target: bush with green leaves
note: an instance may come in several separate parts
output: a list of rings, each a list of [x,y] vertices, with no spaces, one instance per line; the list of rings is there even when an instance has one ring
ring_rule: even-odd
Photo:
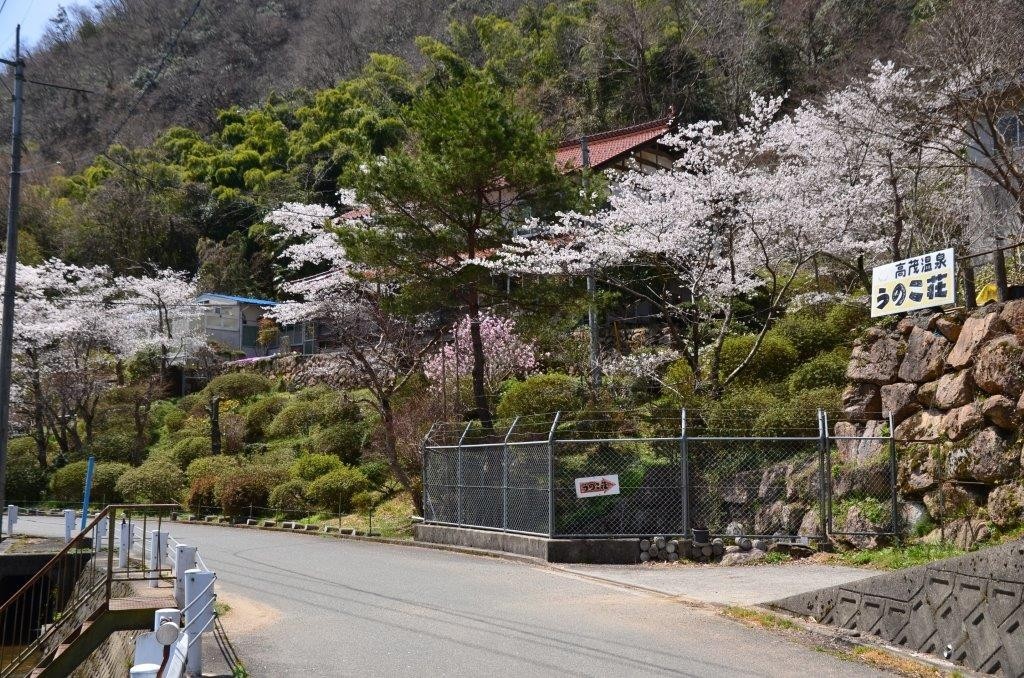
[[[111,430],[97,434],[89,448],[90,452],[98,461],[117,462],[129,462],[134,461],[136,440],[134,434],[116,430]]]
[[[46,492],[49,482],[49,476],[46,470],[40,467],[37,460],[27,456],[12,456],[6,469],[5,496],[10,503],[14,504],[35,502],[40,500]]]
[[[286,405],[273,419],[271,423],[265,428],[266,436],[272,438],[282,438],[304,436],[308,436],[314,427],[323,420],[323,409],[320,403],[313,401],[294,400]]]
[[[266,429],[291,399],[289,395],[281,393],[275,393],[258,398],[244,408],[242,414],[245,418],[246,441],[253,442],[262,439],[266,434]]]
[[[750,433],[758,416],[763,412],[777,408],[780,402],[778,397],[765,387],[734,387],[719,400],[711,402],[703,414],[704,424],[708,432],[715,435],[741,435]],[[695,422],[694,430],[699,430],[699,425]]]
[[[133,503],[174,503],[179,501],[184,484],[184,477],[179,467],[167,461],[150,459],[140,466],[129,470],[122,475],[116,484],[116,489],[125,501]]]
[[[758,382],[776,382],[782,380],[796,367],[800,355],[790,340],[780,334],[770,332],[765,335],[759,348],[736,378],[736,383],[747,384]],[[756,342],[756,335],[747,334],[727,337],[723,343],[720,358],[720,372],[722,380],[727,378],[747,357]]]
[[[65,501],[81,500],[84,492],[84,485],[87,468],[87,462],[83,460],[70,463],[54,472],[50,483],[51,493],[55,499]]]
[[[371,489],[369,481],[364,474],[354,467],[343,466],[317,479],[310,483],[307,492],[310,503],[321,511],[333,513],[346,513],[351,507],[352,498],[357,494]]]
[[[188,465],[185,473],[188,483],[194,483],[196,479],[205,476],[211,476],[217,478],[237,472],[241,467],[239,460],[235,457],[223,455],[215,455],[202,457],[195,460]]]
[[[833,386],[797,392],[790,398],[762,411],[756,418],[752,431],[755,435],[768,437],[789,436],[814,436],[818,434],[817,409],[835,410],[839,403],[839,390]]]
[[[190,464],[201,457],[208,456],[212,454],[210,438],[196,436],[183,438],[174,444],[171,449],[175,463],[182,469],[188,468]]]
[[[357,468],[369,481],[372,486],[376,487],[380,487],[386,484],[391,477],[391,469],[387,462],[382,459],[373,459],[362,462]]]
[[[838,332],[836,328],[828,323],[821,317],[808,312],[798,312],[779,319],[769,334],[782,337],[789,341],[796,350],[799,359],[807,359],[820,353],[831,350],[845,339],[845,335]]]
[[[117,484],[121,477],[132,468],[129,464],[112,462],[97,463],[94,472],[90,500],[106,504],[122,502],[123,498],[117,488]]]
[[[522,381],[513,382],[508,386],[497,407],[497,415],[502,418],[509,418],[560,411],[567,412],[577,411],[583,408],[586,402],[586,389],[584,383],[578,378],[562,373],[545,373],[531,376]]]
[[[249,465],[244,467],[237,473],[220,478],[216,486],[216,491],[219,498],[220,506],[224,514],[236,518],[247,514],[256,507],[263,507],[267,506],[270,490],[284,480],[280,474],[266,467]]]
[[[305,454],[296,459],[291,466],[290,473],[293,478],[310,482],[335,470],[342,468],[343,464],[339,458],[330,454]]]
[[[839,348],[830,352],[820,354],[801,364],[789,377],[788,386],[791,394],[822,387],[840,387],[845,385],[846,380],[845,376],[850,356],[848,349]]]
[[[308,510],[308,502],[306,498],[309,483],[300,479],[293,479],[275,486],[271,491],[269,497],[269,506],[273,509],[287,513],[302,513]]]
[[[185,424],[188,418],[188,414],[184,411],[178,408],[174,408],[165,413],[162,419],[162,424],[165,430],[169,433],[173,433],[179,431]]]
[[[186,502],[189,511],[195,515],[204,515],[215,507],[219,507],[219,499],[216,492],[218,477],[211,475],[202,475],[191,481]]]
[[[347,464],[356,464],[361,457],[364,432],[363,424],[350,421],[341,421],[343,422],[326,427],[321,426],[314,430],[311,437],[311,448],[318,453],[335,455]]]
[[[671,363],[667,369],[663,379],[666,394],[674,399],[684,403],[691,399],[694,394],[696,386],[696,380],[693,370],[686,359],[680,359]]]
[[[845,303],[840,303],[831,307],[824,316],[824,323],[833,328],[844,339],[854,332],[858,330],[870,320],[870,312],[867,306],[863,304]]]
[[[220,375],[211,380],[203,391],[208,402],[210,397],[216,395],[224,399],[229,399],[241,401],[245,401],[260,394],[270,392],[275,384],[265,377],[249,372],[235,372]]]

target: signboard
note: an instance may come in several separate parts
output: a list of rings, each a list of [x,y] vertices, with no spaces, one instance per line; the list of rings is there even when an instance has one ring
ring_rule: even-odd
[[[575,479],[576,493],[578,498],[612,495],[620,494],[619,477],[616,473],[611,475],[579,478]]]
[[[946,249],[875,267],[872,272],[871,317],[877,317],[955,303],[955,269],[953,249]]]

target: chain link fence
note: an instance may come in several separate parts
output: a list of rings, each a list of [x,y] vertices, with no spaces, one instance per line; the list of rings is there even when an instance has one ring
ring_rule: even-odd
[[[597,419],[565,418],[560,413],[496,422],[489,428],[478,423],[436,423],[423,441],[424,472],[423,479],[424,521],[430,523],[557,537],[621,537],[660,534],[690,534],[694,528],[725,536],[822,538],[834,532],[889,534],[897,532],[895,452],[889,425],[859,431],[838,426],[833,434],[826,413],[777,437],[742,434],[711,436],[697,426],[688,426],[684,410],[674,420],[634,425],[623,412]],[[847,520],[851,507],[861,507],[874,521],[862,524]],[[850,466],[850,451],[863,452],[864,468]],[[891,519],[879,524],[877,508],[884,503]]]

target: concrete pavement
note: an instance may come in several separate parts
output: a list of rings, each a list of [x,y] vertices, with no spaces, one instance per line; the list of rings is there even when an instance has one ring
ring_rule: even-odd
[[[307,535],[177,524],[170,530],[177,539],[198,545],[207,565],[218,572],[218,588],[227,602],[239,601],[233,614],[242,615],[251,601],[274,619],[269,623],[232,619],[233,641],[252,676],[440,675],[457,676],[492,674],[524,676],[571,675],[804,676],[881,676],[868,666],[847,662],[709,612],[677,604],[663,597],[604,584],[546,568],[434,550],[313,537]],[[17,531],[47,534],[61,528],[59,520],[25,517]]]

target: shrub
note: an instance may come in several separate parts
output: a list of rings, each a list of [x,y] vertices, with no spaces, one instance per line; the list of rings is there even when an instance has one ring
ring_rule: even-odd
[[[87,466],[87,461],[77,461],[68,464],[54,472],[51,481],[51,491],[55,499],[66,501],[73,500],[82,500]]]
[[[9,439],[8,452],[10,458],[20,457],[24,456],[33,459],[37,458],[36,442],[31,436],[19,436]]]
[[[257,395],[268,392],[273,388],[273,382],[262,376],[247,372],[238,372],[219,375],[211,380],[203,391],[207,401],[214,395],[233,400],[244,401]]]
[[[110,462],[108,463],[97,463],[94,473],[91,494],[92,501],[98,501],[106,504],[122,502],[123,498],[117,490],[117,481],[132,468],[129,464]]]
[[[865,304],[856,304],[840,303],[829,309],[825,316],[825,323],[834,329],[840,337],[844,338],[867,322],[870,318],[870,312]]]
[[[370,484],[366,476],[357,469],[347,466],[343,466],[311,482],[308,488],[308,497],[312,504],[323,511],[344,513],[350,509],[353,496],[370,488]]]
[[[188,468],[190,464],[201,457],[208,456],[212,453],[211,448],[211,439],[204,437],[187,437],[174,444],[171,449],[174,461],[182,470]]]
[[[835,327],[819,316],[806,313],[797,313],[792,315],[788,315],[779,320],[772,329],[770,334],[783,337],[791,343],[796,350],[800,359],[806,359],[832,349],[844,339],[844,335],[840,334]]]
[[[381,459],[375,459],[364,462],[357,467],[360,472],[366,477],[372,486],[377,487],[383,486],[391,477],[391,469],[387,462]]]
[[[342,461],[335,456],[328,454],[307,454],[300,457],[291,465],[290,473],[293,478],[310,482],[342,467]]]
[[[671,402],[681,406],[692,400],[695,392],[696,384],[694,373],[688,362],[684,359],[679,359],[670,364],[666,372],[663,380],[666,386],[665,392]]]
[[[293,479],[275,486],[271,491],[269,497],[269,506],[274,509],[288,513],[299,513],[308,511],[306,496],[308,484],[305,480]]]
[[[301,436],[308,436],[313,427],[320,423],[324,411],[318,402],[296,400],[286,405],[274,418],[266,430],[266,436],[273,438],[279,438]]]
[[[741,434],[750,432],[758,415],[778,407],[779,399],[766,388],[745,387],[728,393],[721,399],[711,403],[704,414],[705,424],[709,433],[718,435]]]
[[[190,512],[196,515],[201,515],[213,507],[219,506],[219,499],[216,493],[216,488],[219,477],[212,475],[201,475],[193,480],[190,485],[187,500],[187,505]]]
[[[231,413],[220,414],[219,426],[221,434],[221,438],[222,452],[229,454],[237,454],[243,450],[246,434],[246,424],[245,419],[242,415]]]
[[[181,429],[184,425],[188,417],[186,412],[175,407],[164,414],[162,422],[167,432],[172,433]]]
[[[116,484],[116,491],[127,501],[134,503],[173,503],[178,501],[184,478],[179,468],[166,461],[150,459],[139,467],[130,469],[122,475]]]
[[[134,459],[135,447],[135,438],[132,434],[116,431],[108,431],[96,435],[90,447],[90,451],[98,461],[121,462],[130,462]]]
[[[817,434],[817,412],[819,408],[833,410],[837,408],[839,397],[839,389],[826,387],[799,392],[787,401],[766,409],[757,416],[752,430],[755,435],[768,437],[783,436],[813,436]]]
[[[351,464],[357,463],[362,453],[363,428],[361,424],[353,422],[343,422],[329,427],[322,427],[315,430],[312,436],[311,445],[312,449],[318,453],[334,455],[346,463]]]
[[[504,418],[561,411],[577,411],[585,405],[586,391],[583,382],[579,379],[563,373],[548,373],[531,376],[524,380],[515,382],[509,385],[497,408],[498,417]]]
[[[822,387],[842,387],[845,383],[845,375],[849,360],[849,352],[841,348],[828,353],[821,354],[800,365],[790,376],[788,384],[790,393],[794,393]]]
[[[248,514],[250,507],[263,507],[267,505],[270,490],[281,481],[281,476],[264,467],[250,466],[242,469],[238,472],[221,478],[217,483],[216,488],[221,508],[224,514],[233,517],[237,517]]]
[[[798,352],[791,342],[782,335],[769,332],[765,336],[760,347],[736,379],[737,383],[774,382],[781,380],[795,367],[798,360]],[[756,336],[752,334],[727,337],[723,343],[720,359],[720,373],[723,380],[734,371],[748,355],[756,340]]]
[[[199,458],[193,461],[188,465],[185,473],[187,480],[190,484],[195,482],[199,478],[205,476],[211,476],[218,478],[237,471],[240,467],[238,460],[233,457],[222,455],[208,456]]]
[[[5,496],[9,502],[14,504],[35,502],[42,498],[46,491],[49,479],[47,472],[39,466],[38,462],[32,458],[25,456],[12,456],[6,470]]]
[[[272,394],[258,399],[247,406],[242,412],[245,418],[246,440],[252,442],[263,438],[266,433],[266,429],[290,400],[289,396],[282,394]]]

